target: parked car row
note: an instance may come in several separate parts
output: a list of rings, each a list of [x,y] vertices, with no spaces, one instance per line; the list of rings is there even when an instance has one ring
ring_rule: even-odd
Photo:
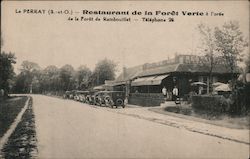
[[[70,99],[84,103],[85,103],[92,105],[105,106],[112,107],[110,108],[116,107],[116,108],[120,106],[124,108],[125,106],[125,92],[121,91],[83,91],[73,90],[71,91],[66,91],[63,97],[66,99]]]

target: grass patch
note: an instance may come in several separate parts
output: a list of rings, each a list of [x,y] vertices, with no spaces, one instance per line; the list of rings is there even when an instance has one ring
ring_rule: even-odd
[[[2,137],[7,130],[8,130],[10,126],[14,121],[16,117],[21,110],[24,106],[26,101],[27,101],[27,97],[21,96],[19,97],[10,97],[6,99],[0,101],[0,137]]]
[[[3,146],[2,153],[5,159],[18,159],[20,158],[23,159],[36,158],[37,152],[37,143],[35,127],[35,122],[34,115],[32,107],[32,99],[30,99],[28,107],[23,115],[22,119],[15,130],[10,137],[6,145]]]

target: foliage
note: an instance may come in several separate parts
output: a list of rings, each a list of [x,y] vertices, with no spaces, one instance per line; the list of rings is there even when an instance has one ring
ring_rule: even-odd
[[[219,27],[215,27],[215,43],[216,41],[217,50],[221,53],[227,64],[227,65],[230,69],[233,78],[233,73],[235,73],[237,68],[237,63],[242,60],[243,55],[242,54],[243,50],[248,46],[247,40],[245,40],[243,34],[240,30],[240,27],[238,22],[234,21],[230,21],[226,23],[220,28]]]
[[[14,64],[16,63],[16,59],[14,54],[13,53],[9,53],[1,52],[0,55],[0,89],[2,89],[6,92],[8,92],[4,94],[7,95],[7,94],[12,86],[13,81],[12,80],[14,76],[14,72],[13,65]]]
[[[215,37],[214,36],[213,29],[206,25],[202,23],[198,25],[198,30],[201,35],[202,48],[202,52],[203,50],[205,54],[205,57],[207,57],[205,62],[209,63],[212,68],[215,63],[216,63],[216,59],[215,59],[218,55],[216,51]]]
[[[34,92],[39,92],[39,82],[38,78],[39,78],[41,74],[40,73],[41,68],[40,67],[37,63],[32,62],[28,61],[23,61],[23,62],[21,65],[20,73],[17,77],[16,79],[16,83],[14,89],[17,93],[28,93],[31,89],[32,91],[31,87],[35,87],[32,89],[36,91]]]
[[[104,59],[97,64],[95,69],[93,73],[91,71],[87,66],[81,65],[76,71],[71,65],[67,64],[59,68],[53,65],[48,66],[44,69],[41,69],[39,65],[33,62],[24,61],[21,66],[21,72],[16,76],[15,85],[15,92],[20,93],[29,93],[32,88],[32,93],[45,93],[60,94],[65,91],[70,90],[86,90],[93,86],[101,84],[106,80],[114,79],[115,77],[116,64],[110,60]]]
[[[246,66],[246,71],[245,69],[246,73],[250,73],[250,52],[248,52],[248,54],[247,58],[245,62]]]
[[[59,71],[60,71],[56,66],[52,65],[48,66],[41,72],[40,84],[41,82],[41,91],[43,92],[47,90],[48,91],[55,91],[60,89],[60,80]]]
[[[227,106],[228,106],[227,103],[228,103],[225,98],[221,96],[203,95],[195,95],[193,96],[192,97],[192,107],[196,110],[205,110],[209,112],[210,113],[220,113],[224,112],[228,109]]]
[[[222,114],[239,115],[245,115],[250,111],[250,107],[248,101],[249,99],[247,95],[249,92],[249,86],[243,83],[238,81],[236,84],[236,89],[234,89],[232,93],[221,95],[193,95],[192,98],[192,107],[196,110],[202,110],[207,111],[208,114],[213,114],[218,115]]]
[[[34,72],[41,69],[39,65],[36,63],[28,61],[23,61],[21,65],[21,67],[20,71],[25,73],[28,72]]]
[[[91,77],[91,82],[93,86],[100,85],[105,83],[105,80],[113,80],[115,79],[115,75],[116,69],[117,64],[112,61],[112,60],[105,59],[101,61],[100,61],[96,64],[95,71],[94,69],[93,73]]]
[[[232,104],[230,106],[229,113],[235,115],[243,115],[247,114],[250,110],[250,106],[249,99],[248,94],[249,96],[249,84],[250,83],[246,84],[240,81],[236,81],[235,86],[236,84],[236,88],[233,91],[231,96]]]
[[[221,27],[210,28],[210,27],[204,24],[202,24],[198,25],[198,30],[201,35],[202,47],[202,52],[204,52],[205,56],[205,62],[208,67],[209,67],[209,86],[211,85],[212,81],[212,76],[213,70],[216,64],[221,63],[225,63],[230,70],[231,76],[232,81],[231,82],[233,88],[235,88],[235,83],[236,75],[235,73],[239,72],[238,65],[238,61],[242,61],[243,54],[242,53],[244,50],[248,45],[247,40],[245,40],[243,34],[240,30],[240,27],[237,21],[230,21],[225,23],[223,23],[225,24]]]
[[[74,84],[73,79],[74,69],[71,65],[67,64],[63,66],[60,70],[60,80],[61,86],[64,91],[69,90],[75,89],[73,87],[73,82]]]
[[[210,87],[210,86],[212,82],[212,76],[213,70],[216,64],[218,64],[219,58],[218,53],[216,49],[216,46],[214,32],[210,27],[202,23],[198,25],[198,30],[201,35],[202,47],[202,52],[204,52],[204,64],[209,67],[209,81],[208,92]]]
[[[84,65],[80,66],[77,70],[75,75],[76,87],[77,89],[84,90],[88,88],[89,86],[89,81],[91,74],[91,70],[87,67]]]

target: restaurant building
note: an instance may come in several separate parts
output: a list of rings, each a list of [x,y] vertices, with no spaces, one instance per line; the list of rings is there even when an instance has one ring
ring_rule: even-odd
[[[162,93],[162,89],[164,86],[167,90],[167,100],[172,100],[172,91],[175,85],[179,91],[179,96],[185,100],[189,97],[190,92],[195,92],[201,94],[205,94],[211,92],[211,87],[209,87],[209,71],[210,69],[209,64],[204,62],[204,57],[200,56],[192,55],[177,55],[172,59],[165,60],[155,63],[148,63],[141,65],[129,68],[123,68],[123,72],[119,75],[117,79],[113,81],[109,81],[108,85],[112,86],[113,90],[125,91],[128,98],[128,102],[132,104],[144,106],[155,106],[159,105],[164,102],[164,98]],[[212,82],[220,82],[227,83],[232,77],[230,71],[223,62],[221,59],[221,62],[215,65],[212,71]],[[192,86],[192,82],[201,82],[205,84],[203,87]]]

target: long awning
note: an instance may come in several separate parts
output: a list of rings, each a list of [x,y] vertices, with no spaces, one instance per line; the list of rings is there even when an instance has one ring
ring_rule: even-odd
[[[125,81],[121,81],[119,82],[115,82],[111,84],[112,86],[125,85],[127,83]]]
[[[126,81],[119,81],[109,80],[105,80],[105,86],[112,86],[125,85],[126,83]]]
[[[158,75],[160,76],[156,76],[144,77],[136,79],[133,81],[132,80],[131,86],[136,86],[151,85],[160,85],[163,79],[169,76],[170,75]]]
[[[92,89],[97,90],[105,90],[105,85],[98,85],[100,86],[96,86]]]

